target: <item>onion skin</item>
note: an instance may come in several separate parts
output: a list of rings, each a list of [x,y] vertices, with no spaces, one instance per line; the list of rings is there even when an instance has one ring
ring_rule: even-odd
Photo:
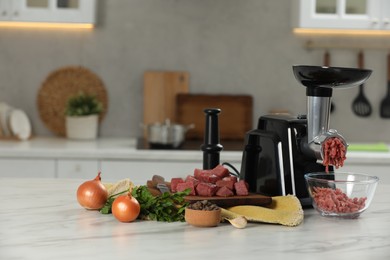
[[[98,210],[102,208],[105,204],[108,198],[108,192],[105,186],[101,182],[101,178],[100,176],[101,172],[99,172],[95,179],[87,181],[82,184],[78,187],[77,194],[77,199],[80,205],[85,208],[89,210]]]
[[[140,205],[138,201],[129,193],[130,194],[124,195],[118,196],[114,201],[112,205],[112,213],[117,220],[121,222],[131,222],[135,220],[139,216],[140,212]]]

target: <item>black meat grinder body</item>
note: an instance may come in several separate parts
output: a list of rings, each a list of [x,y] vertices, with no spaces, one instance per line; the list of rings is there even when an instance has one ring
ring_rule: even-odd
[[[281,115],[267,115],[259,118],[257,128],[248,132],[245,139],[245,148],[243,155],[241,173],[240,177],[244,179],[249,183],[249,191],[270,196],[275,196],[293,194],[297,196],[303,206],[308,206],[312,204],[308,194],[304,177],[304,174],[310,172],[324,172],[326,167],[318,163],[316,158],[305,154],[301,149],[301,143],[306,141],[307,131],[307,121],[306,116]],[[330,165],[329,170],[334,170]]]
[[[294,76],[306,88],[307,104],[307,116],[293,116],[280,114],[263,116],[259,118],[257,128],[246,133],[240,177],[248,182],[250,191],[270,196],[290,195],[296,195],[303,206],[311,206],[311,201],[306,186],[304,175],[311,172],[324,172],[327,168],[323,165],[325,156],[324,146],[330,138],[337,138],[342,142],[345,153],[348,146],[344,138],[334,129],[329,129],[329,118],[333,88],[346,88],[363,84],[369,77],[372,71],[368,70],[349,68],[298,65],[293,67]],[[333,166],[329,165],[328,171],[333,171]]]

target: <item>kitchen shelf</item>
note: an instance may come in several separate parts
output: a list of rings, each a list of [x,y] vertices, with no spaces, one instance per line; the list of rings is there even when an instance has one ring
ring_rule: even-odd
[[[304,43],[304,47],[309,50],[316,49],[351,49],[351,50],[355,49],[360,50],[368,49],[385,50],[389,50],[390,52],[390,41],[386,42],[382,41],[383,42],[376,42],[371,40],[370,42],[361,41],[354,39],[356,40],[350,41],[347,40],[343,41],[339,41],[335,42],[330,40],[326,41],[327,40],[306,40]]]

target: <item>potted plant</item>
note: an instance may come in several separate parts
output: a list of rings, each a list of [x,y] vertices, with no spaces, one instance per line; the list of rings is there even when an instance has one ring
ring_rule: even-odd
[[[66,129],[67,137],[73,139],[96,139],[98,130],[98,124],[99,116],[103,111],[103,106],[101,102],[93,95],[87,94],[81,92],[76,95],[72,96],[68,99],[66,108],[65,112],[66,118]]]

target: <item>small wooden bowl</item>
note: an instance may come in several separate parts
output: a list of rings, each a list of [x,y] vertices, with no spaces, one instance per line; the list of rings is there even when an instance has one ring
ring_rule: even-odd
[[[215,210],[195,210],[187,208],[185,210],[185,219],[187,223],[197,227],[217,227],[221,220],[221,209]]]

